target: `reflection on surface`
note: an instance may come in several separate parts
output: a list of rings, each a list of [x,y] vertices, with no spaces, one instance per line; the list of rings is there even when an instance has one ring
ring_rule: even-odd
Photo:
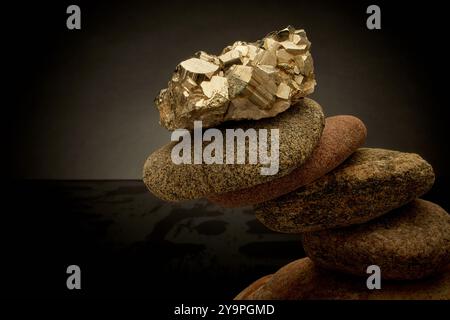
[[[267,229],[256,220],[251,208],[225,209],[201,200],[178,203],[169,203],[158,199],[148,192],[141,181],[26,181],[17,183],[14,193],[36,201],[24,202],[16,209],[21,211],[23,218],[33,219],[28,236],[35,239],[32,246],[38,246],[44,257],[43,262],[49,267],[62,266],[68,261],[79,263],[87,278],[84,294],[92,296],[142,296],[158,298],[231,298],[249,282],[266,273],[272,273],[284,264],[304,255],[299,238],[295,235],[277,234]],[[31,212],[30,208],[40,211],[40,215]],[[29,248],[31,256],[36,253]],[[49,287],[49,294],[55,293]]]

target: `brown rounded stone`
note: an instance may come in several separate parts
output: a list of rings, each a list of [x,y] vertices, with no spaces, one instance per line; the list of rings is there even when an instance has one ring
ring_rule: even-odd
[[[327,173],[339,165],[364,143],[367,133],[366,128],[361,120],[355,117],[346,115],[330,117],[325,120],[325,126],[319,144],[314,150],[310,158],[301,166],[297,168],[287,175],[277,179],[245,189],[219,194],[209,196],[207,200],[225,207],[237,207],[257,204],[266,201],[277,198],[313,181]]]
[[[450,300],[450,264],[442,274],[427,279],[404,281],[382,281],[380,289],[368,290],[366,283],[366,279],[328,271],[318,267],[308,258],[303,258],[290,263],[280,269],[273,276],[266,276],[259,287],[244,296],[238,295],[236,300],[360,300]]]
[[[366,222],[384,214],[409,202],[427,192],[434,183],[434,175],[432,167],[426,161],[416,154],[380,149],[360,148],[342,164],[333,171],[309,184],[279,198],[255,206],[256,217],[267,227],[276,231],[290,233],[299,233],[347,226]]]
[[[450,263],[450,217],[447,212],[434,203],[418,199],[383,216],[364,224],[341,228],[306,233],[302,234],[304,248],[308,256],[319,266],[361,276],[367,276],[366,270],[369,265],[376,265],[380,267],[382,279],[419,279],[440,271]]]
[[[262,286],[269,280],[271,279],[272,275],[267,275],[258,279],[251,284],[241,292],[233,299],[236,300],[246,300],[251,294]]]
[[[173,142],[152,153],[145,163],[143,179],[149,190],[161,199],[172,201],[188,200],[250,187],[284,176],[305,162],[310,156],[320,139],[324,125],[324,117],[320,105],[308,98],[304,98],[298,103],[276,117],[257,121],[228,122],[219,128],[225,137],[225,129],[255,129],[258,133],[258,129],[267,129],[270,134],[270,129],[279,129],[279,172],[273,175],[261,175],[261,168],[268,166],[260,163],[250,165],[247,160],[245,164],[226,164],[226,158],[223,164],[173,164],[171,157],[171,150],[178,142]],[[204,147],[211,142],[204,142]],[[192,155],[194,150],[192,141]],[[226,154],[224,146],[224,159]],[[248,156],[248,147],[246,151]]]

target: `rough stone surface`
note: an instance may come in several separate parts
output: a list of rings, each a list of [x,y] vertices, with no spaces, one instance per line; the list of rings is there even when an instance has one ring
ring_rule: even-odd
[[[237,207],[257,204],[277,198],[313,181],[327,173],[339,165],[364,143],[367,133],[366,128],[361,120],[352,116],[342,115],[327,118],[325,122],[325,127],[318,145],[307,162],[294,170],[289,174],[283,177],[249,188],[211,196],[207,199],[224,207]]]
[[[302,235],[303,245],[308,256],[319,266],[366,277],[366,270],[369,265],[378,265],[381,270],[381,276],[385,279],[419,279],[440,271],[450,263],[450,217],[447,212],[434,203],[418,199],[381,217],[363,224],[342,228],[306,233]]]
[[[434,183],[434,175],[432,167],[426,161],[416,154],[381,149],[361,148],[337,168],[321,178],[288,194],[273,200],[255,206],[256,217],[265,225],[272,230],[289,233],[299,233],[347,226],[366,222],[384,214],[409,202],[427,192]]]
[[[203,127],[212,127],[229,120],[256,120],[275,116],[284,111],[304,97],[313,92],[315,86],[313,62],[309,49],[311,45],[304,30],[297,30],[290,26],[282,30],[271,33],[261,40],[253,43],[238,41],[231,46],[227,46],[218,57],[201,51],[196,53],[194,57],[181,62],[177,67],[166,89],[161,90],[155,101],[157,107],[160,113],[160,123],[169,130],[180,128],[192,129],[194,120],[203,120]]]
[[[318,267],[308,258],[303,258],[290,263],[277,271],[274,275],[264,277],[254,283],[234,299],[238,300],[333,300],[450,300],[450,264],[442,274],[427,279],[404,281],[392,281],[386,280],[382,282],[381,290],[369,290],[366,285],[366,279],[328,271]]]
[[[263,164],[249,164],[248,161],[244,164],[173,164],[171,157],[171,150],[178,143],[172,142],[152,153],[145,163],[144,167],[143,180],[151,192],[162,199],[172,201],[194,199],[218,193],[222,193],[249,187],[275,179],[285,175],[304,163],[310,156],[320,139],[324,125],[324,117],[320,105],[308,98],[304,98],[286,111],[273,118],[256,121],[244,121],[237,123],[227,123],[219,128],[225,136],[225,129],[235,129],[240,128],[244,130],[251,128],[256,130],[263,129],[279,129],[279,172],[274,175],[261,175],[261,168],[268,166]],[[204,142],[204,147],[210,143]],[[192,153],[194,149],[192,145]]]

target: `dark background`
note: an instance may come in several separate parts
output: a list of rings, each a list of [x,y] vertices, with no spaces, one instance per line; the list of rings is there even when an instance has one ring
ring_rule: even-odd
[[[41,296],[149,296],[157,298],[185,297],[202,298],[212,297],[230,298],[250,281],[265,273],[274,271],[284,262],[301,256],[303,252],[282,251],[283,257],[273,258],[280,249],[276,242],[293,240],[282,235],[265,251],[262,246],[250,250],[250,259],[270,260],[263,267],[257,263],[239,269],[240,261],[226,247],[220,254],[227,256],[226,263],[216,263],[210,276],[199,277],[205,269],[186,269],[185,264],[170,272],[165,263],[176,250],[167,241],[169,230],[183,222],[183,215],[169,222],[163,219],[165,231],[155,239],[151,231],[137,247],[134,238],[118,246],[106,230],[109,225],[120,225],[116,215],[129,215],[136,210],[147,214],[168,206],[147,193],[140,182],[116,181],[127,179],[140,179],[143,162],[150,152],[170,140],[169,132],[158,125],[158,115],[153,100],[160,89],[165,87],[176,64],[199,50],[216,53],[236,40],[255,41],[271,31],[290,25],[305,29],[311,42],[318,85],[312,97],[321,104],[326,115],[351,114],[360,117],[368,128],[367,146],[388,148],[419,153],[434,166],[436,177],[436,184],[426,197],[449,210],[450,174],[448,164],[447,122],[448,62],[447,18],[441,2],[411,2],[273,1],[117,1],[37,2],[4,5],[2,23],[6,32],[5,86],[7,99],[2,103],[3,135],[6,142],[2,159],[6,177],[4,190],[6,218],[3,235],[7,245],[5,263],[8,286],[4,290],[14,295]],[[72,263],[83,265],[91,285],[76,294],[65,289],[65,267]],[[366,29],[366,9],[369,4],[379,4],[382,14],[382,30]],[[81,8],[82,29],[70,31],[66,27],[66,7],[77,3]],[[192,204],[190,223],[196,228],[210,216],[206,203],[200,210]],[[226,216],[229,212],[214,208],[221,221],[230,227],[234,224]],[[125,234],[135,234],[134,226],[123,227]],[[269,233],[258,225],[253,233]],[[130,203],[117,212],[117,203]],[[172,213],[182,209],[174,205],[168,209]],[[213,221],[209,228],[217,230],[217,218]],[[31,286],[28,272],[36,274]],[[60,180],[90,180],[87,185],[82,182]],[[160,221],[147,225],[152,230]]]
[[[8,11],[6,19],[13,18],[8,29],[12,42],[7,50],[14,55],[5,63],[15,71],[11,79],[16,96],[8,107],[11,140],[14,146],[12,154],[16,165],[11,173],[18,178],[63,179],[140,179],[143,162],[149,153],[169,140],[169,132],[158,125],[158,115],[153,100],[159,90],[165,87],[176,65],[199,50],[216,53],[236,40],[254,41],[289,24],[305,29],[312,43],[318,85],[313,96],[322,106],[326,115],[351,114],[362,118],[369,130],[367,145],[420,153],[433,164],[440,178],[445,180],[449,175],[443,154],[446,144],[444,114],[448,114],[445,98],[447,82],[444,69],[448,65],[445,17],[441,16],[443,8],[432,2],[419,6],[408,2],[382,3],[382,30],[371,31],[366,28],[366,7],[372,2],[288,1],[146,1],[114,2],[81,1],[82,30],[72,32],[66,28],[66,7],[73,2],[58,1],[58,4],[30,3]]]

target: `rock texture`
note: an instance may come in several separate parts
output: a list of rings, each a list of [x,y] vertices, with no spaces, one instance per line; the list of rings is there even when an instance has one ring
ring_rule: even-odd
[[[251,128],[256,130],[263,129],[279,129],[279,172],[274,175],[262,175],[260,169],[267,166],[260,163],[254,164],[198,164],[173,164],[171,157],[171,151],[177,142],[171,143],[152,153],[145,163],[143,180],[151,192],[162,199],[169,201],[175,201],[199,198],[213,194],[222,193],[254,186],[280,177],[289,173],[308,159],[320,140],[324,125],[324,117],[320,105],[310,99],[305,98],[285,112],[273,118],[256,121],[244,121],[237,123],[229,123],[219,128],[224,134],[227,128],[233,129],[240,128],[244,130]],[[205,141],[204,146],[210,143]]]
[[[261,40],[253,43],[238,41],[231,46],[227,46],[218,57],[201,51],[196,53],[194,57],[181,62],[177,67],[166,89],[161,90],[155,101],[157,107],[160,113],[160,123],[169,130],[180,128],[193,129],[193,121],[202,120],[204,127],[212,127],[229,120],[256,120],[275,116],[284,111],[304,97],[313,92],[315,84],[313,62],[309,49],[311,44],[308,40],[304,30],[297,30],[290,26],[282,30],[271,33]]]
[[[438,205],[419,199],[376,219],[363,224],[342,228],[306,233],[302,235],[303,244],[307,254],[317,265],[329,269],[333,269],[361,276],[366,276],[366,268],[370,265],[378,265],[381,269],[381,276],[385,279],[419,279],[440,271],[450,263],[450,215]]]
[[[344,300],[450,300],[450,264],[443,274],[426,279],[400,282],[387,280],[382,282],[381,289],[369,290],[366,285],[366,279],[327,271],[318,267],[308,258],[303,258],[290,263],[277,271],[274,275],[263,277],[244,290],[245,294],[240,294],[234,299],[239,300],[319,300],[323,299]]]
[[[364,143],[367,134],[367,130],[362,121],[352,116],[343,115],[326,118],[325,126],[319,143],[310,157],[304,164],[285,176],[250,188],[209,196],[207,200],[225,207],[237,207],[257,204],[277,198],[313,181],[327,173],[339,165]]]
[[[264,285],[272,278],[272,275],[267,275],[260,278],[254,282],[246,288],[233,299],[238,300],[245,300],[249,298],[253,293],[255,291]]]
[[[401,206],[426,193],[434,183],[434,175],[432,167],[417,154],[407,153],[381,149],[360,148],[353,155],[337,168],[321,178],[295,191],[276,199],[260,204],[255,207],[256,216],[262,223],[272,230],[289,233],[299,233],[347,226],[366,222]]]

